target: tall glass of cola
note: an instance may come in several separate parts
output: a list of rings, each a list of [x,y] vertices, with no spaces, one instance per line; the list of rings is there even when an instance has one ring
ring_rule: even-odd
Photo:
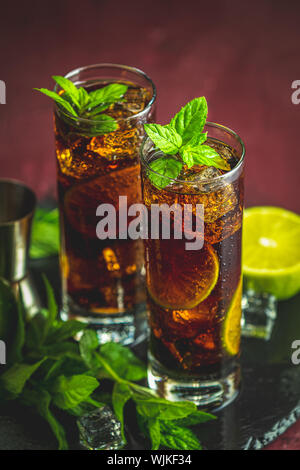
[[[114,119],[117,127],[115,131],[97,134],[95,119],[86,119],[74,116],[56,104],[54,114],[59,205],[61,228],[61,246],[60,259],[62,279],[62,317],[66,319],[77,319],[87,323],[96,330],[100,342],[115,341],[128,345],[137,342],[142,339],[145,333],[145,300],[143,272],[144,261],[142,240],[118,239],[118,225],[115,237],[97,238],[96,227],[100,217],[95,214],[99,205],[107,204],[115,207],[117,221],[119,210],[119,196],[127,197],[127,205],[141,202],[139,150],[144,134],[143,124],[153,119],[156,94],[155,86],[149,77],[141,71],[131,67],[112,64],[101,64],[76,69],[65,76],[78,87],[83,87],[88,93],[114,83],[126,84],[128,88],[122,100],[112,104],[104,113]],[[55,92],[64,93],[57,84]]]
[[[145,139],[141,148],[143,200],[150,214],[154,203],[164,207],[160,214],[159,224],[162,229],[165,206],[181,207],[183,211],[187,210],[185,219],[179,219],[169,210],[171,224],[170,239],[164,239],[159,230],[159,236],[145,240],[146,273],[149,311],[150,339],[148,380],[150,386],[163,397],[173,400],[188,399],[206,408],[220,407],[234,399],[238,392],[240,380],[239,365],[242,280],[241,275],[241,241],[243,206],[243,188],[244,144],[236,133],[226,127],[212,123],[206,123],[204,130],[208,135],[206,144],[213,148],[229,165],[230,170],[222,172],[215,167],[196,165],[189,169],[185,164],[177,179],[170,178],[163,188],[156,187],[151,176],[151,162],[161,157],[150,138]],[[187,243],[190,238],[187,226],[197,228],[197,218],[202,231],[197,234],[200,244],[187,248]],[[183,238],[176,237],[176,223],[182,224]],[[197,205],[203,208],[202,212],[195,211]]]

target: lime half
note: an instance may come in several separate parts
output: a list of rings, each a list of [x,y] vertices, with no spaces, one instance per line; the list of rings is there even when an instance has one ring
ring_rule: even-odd
[[[290,211],[276,207],[266,207],[254,207],[246,209],[244,213],[243,244],[243,272],[246,278],[248,286],[259,292],[264,292],[272,294],[278,299],[286,299],[296,294],[300,289],[300,216]]]

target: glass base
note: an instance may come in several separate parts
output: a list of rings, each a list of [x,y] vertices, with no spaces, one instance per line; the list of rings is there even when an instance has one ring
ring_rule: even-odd
[[[179,401],[186,400],[194,402],[200,408],[204,408],[208,410],[216,410],[225,407],[230,403],[238,396],[240,384],[240,368],[237,361],[223,372],[194,376],[181,376],[173,373],[165,368],[150,354],[148,368],[148,386],[160,396],[171,401]]]
[[[242,335],[248,337],[252,337],[269,340],[271,336],[277,314],[277,303],[276,298],[272,295],[264,293],[257,293],[254,291],[249,289],[244,292],[242,300]]]
[[[121,314],[114,314],[96,313],[91,311],[87,311],[75,305],[73,301],[69,300],[63,307],[60,313],[61,319],[65,321],[70,319],[80,321],[88,324],[89,328],[95,330],[98,336],[99,344],[103,344],[107,342],[116,342],[126,346],[134,346],[142,342],[147,336],[147,328],[146,305],[144,304],[139,305],[133,310],[128,311]],[[80,339],[80,334],[79,336],[75,339]]]

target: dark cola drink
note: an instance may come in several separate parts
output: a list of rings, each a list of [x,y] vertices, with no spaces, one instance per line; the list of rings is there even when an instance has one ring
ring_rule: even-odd
[[[141,319],[145,310],[145,296],[143,271],[144,261],[142,240],[118,239],[118,232],[115,239],[102,240],[97,237],[96,228],[99,218],[96,214],[97,207],[102,204],[112,204],[118,214],[119,208],[119,196],[126,196],[128,205],[141,202],[141,194],[139,148],[144,135],[143,124],[153,118],[153,103],[155,96],[154,84],[141,72],[127,67],[99,65],[71,73],[67,77],[90,92],[112,83],[122,83],[128,86],[123,100],[110,106],[106,113],[117,121],[117,127],[115,131],[99,135],[94,132],[92,121],[67,117],[57,107],[55,111],[55,128],[59,205],[61,222],[61,251],[60,256],[63,287],[63,317],[80,319],[88,323],[97,330],[100,342],[112,340],[128,344],[133,343],[144,336],[144,324]]]
[[[242,291],[241,260],[241,242],[243,203],[243,144],[230,130],[223,133],[217,125],[207,124],[208,137],[207,144],[214,148],[230,164],[231,170],[227,172],[206,166],[184,167],[178,178],[162,189],[155,187],[149,177],[150,168],[146,163],[156,158],[157,153],[149,138],[142,147],[142,181],[144,202],[150,212],[153,204],[179,205],[188,215],[179,222],[174,213],[170,213],[170,239],[164,239],[161,235],[156,239],[145,239],[145,248],[149,319],[151,332],[149,358],[149,384],[160,394],[171,399],[189,399],[205,407],[219,406],[233,399],[237,394],[239,383],[238,359],[240,352],[241,299]],[[191,230],[198,235],[198,249],[187,248]],[[176,224],[181,223],[182,239],[175,239]],[[159,225],[162,230],[164,223],[162,210]],[[198,213],[196,209],[199,205],[203,211]],[[201,226],[199,233],[194,229]]]

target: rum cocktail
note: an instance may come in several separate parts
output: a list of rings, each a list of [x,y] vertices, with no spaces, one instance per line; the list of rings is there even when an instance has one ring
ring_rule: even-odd
[[[149,385],[161,395],[170,399],[188,399],[206,407],[216,407],[228,402],[236,396],[240,380],[237,360],[240,352],[240,332],[242,281],[241,272],[241,241],[243,206],[243,168],[244,146],[239,137],[231,130],[217,124],[207,123],[203,129],[200,122],[198,134],[207,135],[197,141],[197,151],[189,151],[194,157],[193,165],[186,153],[193,145],[188,146],[189,139],[185,137],[176,142],[172,136],[167,136],[179,149],[170,150],[168,155],[157,146],[169,149],[153,133],[157,129],[149,127],[149,137],[145,140],[141,149],[143,198],[150,215],[154,205],[160,204],[159,237],[145,239],[145,251],[150,331],[149,370]],[[173,207],[174,211],[169,211],[170,229],[170,238],[166,239],[162,236],[165,220],[166,207]],[[211,166],[204,156],[213,160],[214,150],[225,164],[216,158],[218,164]],[[190,240],[192,233],[199,242],[193,247]],[[176,207],[182,209],[183,218],[176,216]],[[213,150],[201,149],[201,140]],[[178,223],[182,233],[182,239],[178,235]],[[159,128],[160,138],[166,130]]]
[[[153,119],[155,95],[155,86],[144,73],[131,67],[107,64],[79,68],[63,77],[53,77],[57,83],[54,93],[45,93],[56,100],[54,115],[59,203],[61,227],[61,249],[60,258],[63,289],[62,310],[63,318],[74,318],[87,322],[96,329],[101,342],[111,340],[131,344],[144,336],[145,328],[143,320],[145,301],[143,268],[144,262],[142,240],[119,239],[118,230],[115,238],[98,239],[96,229],[99,218],[96,214],[99,205],[108,204],[119,210],[119,196],[126,196],[128,205],[141,202],[141,192],[139,150],[144,134],[143,124]]]

